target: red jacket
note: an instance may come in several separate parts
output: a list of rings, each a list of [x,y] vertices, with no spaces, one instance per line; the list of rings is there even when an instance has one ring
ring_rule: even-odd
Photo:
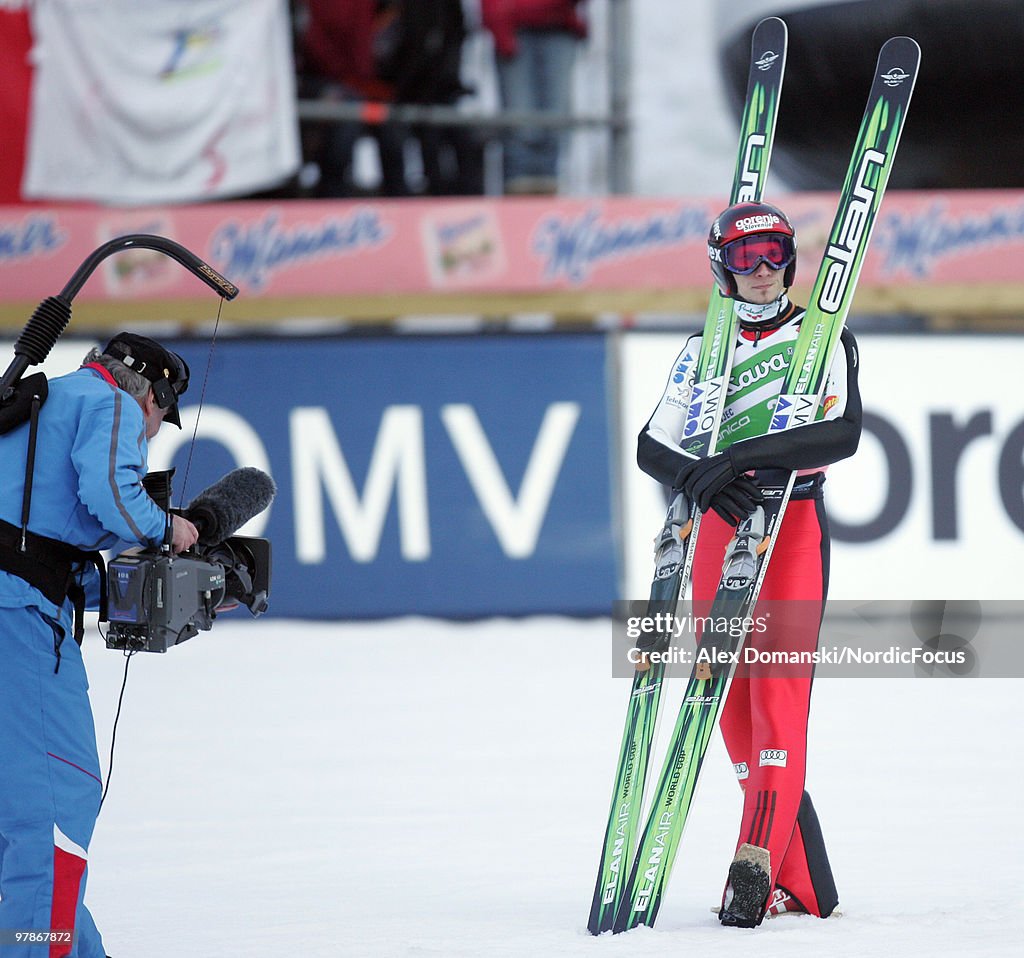
[[[482,0],[481,7],[484,26],[493,34],[497,55],[509,58],[517,53],[516,31],[523,28],[561,28],[574,33],[581,38],[587,35],[586,23],[576,10],[584,0]]]
[[[363,96],[374,99],[386,99],[390,97],[390,89],[377,78],[373,47],[375,34],[380,25],[376,12],[376,0],[305,0],[308,22],[299,48],[299,70],[305,74],[327,78]]]

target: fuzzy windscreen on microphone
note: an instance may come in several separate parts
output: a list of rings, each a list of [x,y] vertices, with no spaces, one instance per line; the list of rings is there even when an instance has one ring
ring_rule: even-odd
[[[197,526],[202,544],[214,544],[222,542],[231,536],[248,521],[269,507],[276,494],[276,485],[269,475],[254,467],[241,467],[230,472],[195,497],[184,513]]]

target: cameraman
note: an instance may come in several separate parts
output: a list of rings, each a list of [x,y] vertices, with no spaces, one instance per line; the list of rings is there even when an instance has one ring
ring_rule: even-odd
[[[142,488],[147,466],[147,443],[167,420],[180,428],[177,401],[188,385],[188,367],[180,357],[147,337],[121,332],[102,351],[91,349],[79,370],[53,380],[36,424],[27,423],[0,437],[0,819],[0,934],[0,955],[21,958],[65,956],[104,958],[102,940],[83,901],[87,852],[98,813],[102,789],[96,739],[80,645],[82,609],[99,607],[103,586],[99,550],[159,545],[168,533],[175,553],[191,548],[199,537],[193,524],[179,515],[168,516]],[[74,952],[70,943],[11,944],[11,931],[68,931],[78,938]],[[30,467],[31,439],[35,438],[35,463]],[[27,501],[27,532],[22,524]]]

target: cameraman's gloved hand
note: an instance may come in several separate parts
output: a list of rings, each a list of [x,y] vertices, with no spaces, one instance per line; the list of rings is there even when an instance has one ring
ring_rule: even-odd
[[[172,550],[175,554],[188,550],[195,545],[199,537],[198,531],[191,521],[177,514],[172,514],[172,538],[171,542]]]
[[[726,521],[735,524],[738,519],[750,514],[762,499],[760,491],[754,482],[742,474],[735,464],[729,449],[725,452],[687,462],[678,472],[673,487],[673,491],[682,491],[693,501],[702,513],[712,509]]]

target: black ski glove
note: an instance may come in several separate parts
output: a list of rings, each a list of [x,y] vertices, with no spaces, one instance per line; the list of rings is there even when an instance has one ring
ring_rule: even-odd
[[[730,449],[725,452],[687,462],[678,472],[672,488],[676,491],[683,491],[703,513],[713,508],[726,522],[734,522],[733,516],[747,516],[761,500],[760,490],[751,480],[742,475],[733,460]]]
[[[763,499],[760,488],[752,480],[745,476],[739,476],[711,498],[710,508],[729,524],[737,525],[751,515]]]

